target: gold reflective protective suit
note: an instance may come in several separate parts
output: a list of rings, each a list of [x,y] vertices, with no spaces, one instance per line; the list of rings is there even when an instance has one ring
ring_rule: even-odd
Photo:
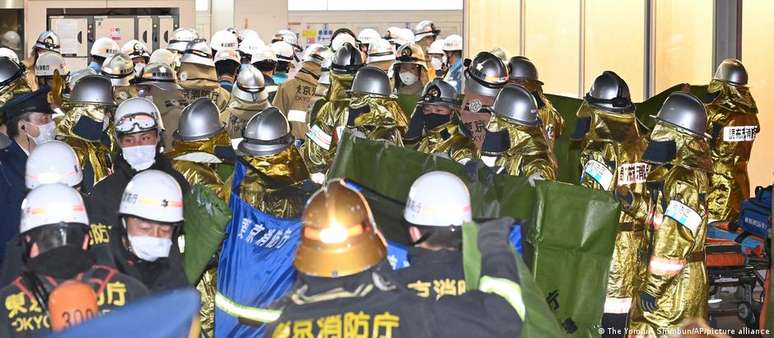
[[[545,132],[541,125],[531,126],[510,122],[493,113],[487,126],[487,132],[498,132],[504,129],[507,130],[510,142],[508,149],[497,157],[493,166],[501,168],[503,173],[515,176],[539,176],[546,180],[556,180],[558,165],[552,150],[548,144]]]
[[[135,86],[129,85],[131,86],[113,86],[113,95],[116,106],[120,105],[124,101],[130,98],[139,96],[139,91]]]
[[[303,63],[302,68],[298,71],[294,77],[289,79],[279,86],[272,102],[272,105],[284,113],[288,120],[291,127],[291,132],[296,139],[306,140],[306,134],[308,130],[308,111],[310,107],[310,103],[314,97],[320,73],[320,65],[315,62],[308,61]]]
[[[478,157],[475,145],[470,137],[464,134],[462,131],[463,126],[455,116],[450,121],[430,130],[426,130],[425,134],[417,144],[416,150],[423,153],[432,154],[441,154],[455,161],[463,164]],[[422,113],[420,110],[414,113]]]
[[[243,156],[239,159],[247,166],[245,178],[239,187],[239,196],[247,203],[263,212],[279,218],[292,218],[300,216],[307,198],[297,192],[305,181],[309,179],[309,173],[296,147],[292,145],[275,155],[263,156]],[[224,185],[222,198],[227,201],[231,191],[231,183],[234,177],[230,177]],[[270,183],[264,178],[270,178]]]
[[[197,64],[189,63],[182,63],[177,71],[178,79],[178,84],[184,89],[183,93],[188,102],[192,102],[201,97],[206,97],[211,99],[221,111],[226,108],[231,94],[219,85],[215,68]]]
[[[256,102],[246,101],[232,95],[225,110],[222,110],[220,114],[220,121],[226,125],[226,130],[231,138],[242,138],[242,132],[249,119],[266,108],[270,106],[268,99]]]
[[[640,134],[635,112],[611,112],[593,107],[584,102],[578,112],[578,118],[590,118],[589,129],[580,143],[579,163],[582,170],[580,185],[593,189],[612,192],[622,187],[633,194],[643,192],[648,173],[647,164],[641,161],[641,157],[645,150],[646,141]],[[628,314],[632,299],[637,296],[636,292],[640,277],[638,269],[639,255],[645,248],[644,219],[638,219],[622,211],[619,218],[620,226],[617,233],[607,284],[607,296],[603,312],[613,314]]]
[[[348,108],[350,100],[348,92],[352,85],[353,75],[349,74],[338,74],[331,71],[330,76],[331,83],[326,96],[325,101],[309,125],[310,129],[307,138],[300,151],[310,173],[326,173],[335,155],[338,135],[346,125]]]
[[[370,95],[358,95],[350,101],[349,109],[343,115],[345,122],[349,119],[349,115],[356,111],[364,111],[355,117],[351,126],[359,134],[370,140],[384,140],[399,146],[403,146],[402,136],[406,131],[408,127],[408,122],[407,115],[403,110],[395,98]]]
[[[725,222],[735,220],[739,215],[742,201],[750,196],[749,178],[747,168],[755,136],[760,130],[760,126],[757,116],[757,106],[747,86],[737,86],[717,80],[713,80],[708,87],[709,93],[717,95],[713,101],[706,106],[708,118],[708,134],[712,135],[711,146],[711,153],[713,164],[709,197],[710,222],[718,221]]]
[[[29,87],[32,91],[36,91],[38,88],[37,78],[35,70],[35,66],[37,55],[33,55],[33,59],[27,59],[20,62],[25,68],[25,72],[23,76]],[[33,54],[37,54],[35,51]]]
[[[657,309],[653,312],[643,312],[639,297],[635,297],[629,316],[629,333],[654,337],[667,335],[664,329],[676,330],[686,319],[707,317],[708,280],[704,258],[704,245],[706,240],[708,215],[706,194],[709,188],[708,173],[711,169],[709,144],[706,139],[685,133],[659,121],[651,132],[650,142],[675,141],[677,152],[674,160],[651,171],[648,184],[659,188],[649,189],[649,198],[636,200],[631,209],[640,214],[647,209],[649,227],[646,235],[650,244],[643,264],[644,278],[637,293],[646,293],[655,297]]]
[[[93,186],[106,177],[112,172],[112,165],[111,154],[117,151],[117,143],[111,128],[102,134],[107,134],[107,140],[93,140],[86,139],[76,134],[72,129],[81,118],[87,118],[93,121],[104,121],[110,118],[111,112],[109,108],[104,106],[89,104],[74,104],[67,102],[62,105],[62,109],[65,113],[64,118],[57,123],[57,138],[71,146],[76,154],[80,163],[83,168],[91,167],[93,172],[93,181],[91,184],[83,183],[88,186]]]
[[[531,92],[538,102],[538,115],[545,129],[549,143],[552,150],[557,139],[564,131],[564,120],[560,113],[556,109],[548,98],[544,94],[541,84],[535,81],[516,81],[516,83],[523,86]]]
[[[8,85],[4,86],[0,88],[0,107],[4,105],[13,98],[16,94],[28,93],[33,91],[31,86],[27,80],[25,76],[21,76]],[[31,73],[28,70],[25,74]]]

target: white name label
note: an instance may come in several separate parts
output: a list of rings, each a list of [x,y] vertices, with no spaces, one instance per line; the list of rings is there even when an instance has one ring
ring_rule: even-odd
[[[318,125],[314,125],[306,134],[309,139],[322,148],[329,151],[331,145],[332,137],[323,131]]]
[[[648,175],[649,167],[647,163],[632,163],[622,164],[619,168],[618,176],[617,181],[619,186],[621,185],[625,185],[642,183],[646,182],[647,177]]]
[[[295,110],[289,110],[288,115],[288,120],[292,122],[299,122],[306,123],[307,121],[307,114],[305,111]]]
[[[689,207],[676,200],[671,200],[668,205],[664,215],[673,219],[682,225],[686,227],[694,234],[695,234],[698,227],[702,221],[701,216],[695,211]]]
[[[593,160],[589,160],[584,167],[584,173],[592,178],[605,189],[609,189],[611,183],[613,179],[613,173],[603,163]]]
[[[723,141],[728,142],[735,142],[754,141],[758,131],[758,126],[735,126],[731,127],[723,127]]]

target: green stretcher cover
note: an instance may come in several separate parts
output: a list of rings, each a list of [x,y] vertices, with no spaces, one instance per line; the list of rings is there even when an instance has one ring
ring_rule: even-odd
[[[337,155],[329,173],[329,178],[344,177],[366,188],[366,196],[375,212],[376,221],[388,239],[405,243],[407,236],[402,220],[401,204],[406,200],[411,183],[424,172],[435,170],[444,170],[455,174],[469,185],[474,215],[476,219],[510,216],[521,221],[524,232],[527,262],[534,273],[536,283],[543,292],[541,297],[559,305],[554,309],[557,323],[570,321],[568,327],[575,337],[597,337],[596,329],[601,321],[607,276],[617,227],[618,205],[609,193],[592,190],[559,182],[540,182],[533,188],[524,177],[496,175],[486,168],[468,173],[465,167],[453,161],[376,141],[365,140],[345,133],[337,149]]]
[[[198,282],[201,276],[214,254],[216,254],[225,236],[225,228],[231,218],[231,211],[225,202],[217,197],[215,193],[205,186],[197,184],[192,187],[190,193],[184,197],[184,219],[185,247],[183,257],[184,269],[188,281],[194,285]]]

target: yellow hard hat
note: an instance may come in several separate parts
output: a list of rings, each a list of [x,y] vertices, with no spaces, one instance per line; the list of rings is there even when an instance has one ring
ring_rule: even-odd
[[[371,268],[384,259],[386,252],[386,245],[374,222],[372,213],[366,199],[357,191],[350,187],[341,179],[330,182],[310,198],[303,213],[302,239],[295,258],[294,265],[297,270],[307,275],[332,278],[353,275]]]

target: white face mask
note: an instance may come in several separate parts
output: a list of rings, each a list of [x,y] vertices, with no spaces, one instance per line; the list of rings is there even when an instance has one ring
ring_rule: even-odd
[[[142,145],[130,147],[122,148],[122,153],[124,158],[134,170],[139,171],[147,169],[155,163],[156,151],[156,145]]]
[[[431,59],[431,63],[432,67],[436,70],[441,70],[443,66],[444,62],[444,61],[442,58],[434,57],[432,58]]]
[[[410,86],[414,84],[418,81],[418,77],[413,72],[409,72],[403,71],[398,74],[402,83],[408,86]]]
[[[140,78],[141,75],[146,64],[140,63],[134,65],[134,70],[135,78]]]
[[[165,258],[169,256],[170,249],[173,243],[171,239],[147,236],[134,236],[128,235],[129,242],[131,242],[132,250],[137,257],[148,262],[153,262],[160,258]]]
[[[41,125],[35,125],[38,129],[39,133],[37,137],[29,136],[34,139],[35,144],[42,144],[54,140],[56,135],[56,126],[55,122],[51,121],[51,122]]]

